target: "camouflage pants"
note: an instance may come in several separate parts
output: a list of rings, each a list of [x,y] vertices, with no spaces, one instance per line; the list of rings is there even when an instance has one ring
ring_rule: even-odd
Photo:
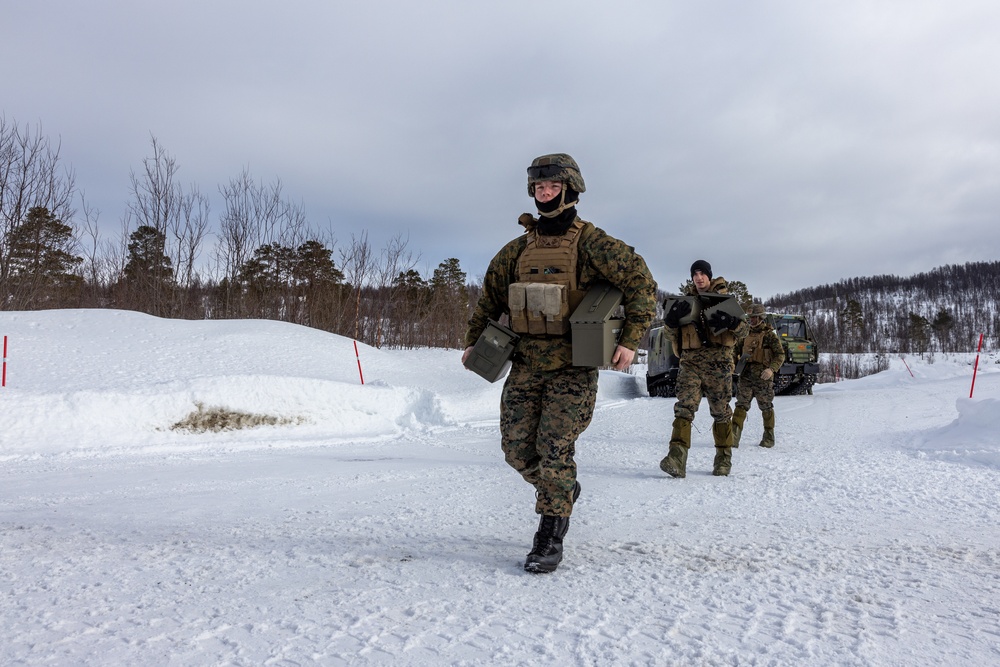
[[[751,405],[753,398],[757,398],[757,405],[762,412],[773,410],[774,388],[773,379],[763,380],[760,375],[766,367],[762,364],[753,362],[749,364],[739,378],[736,406],[748,410]]]
[[[578,437],[590,424],[596,400],[598,371],[592,368],[575,367],[554,371],[529,371],[524,365],[514,364],[506,380],[502,394],[500,424],[503,451],[508,464],[536,489],[536,513],[567,517],[572,513],[572,494],[576,481],[575,444]]]
[[[707,397],[711,414],[716,422],[731,421],[732,411],[729,404],[732,396],[732,373],[733,369],[732,348],[721,346],[694,350],[685,350],[681,357],[676,386],[677,401],[674,406],[675,417],[693,421],[703,395]]]

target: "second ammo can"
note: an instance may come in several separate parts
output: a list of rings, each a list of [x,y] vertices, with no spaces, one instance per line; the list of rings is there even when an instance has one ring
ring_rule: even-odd
[[[623,301],[623,292],[609,283],[599,283],[589,290],[579,305],[570,316],[572,339],[572,358],[574,366],[585,366],[602,367],[610,364],[625,322],[624,317],[615,317],[614,314]]]

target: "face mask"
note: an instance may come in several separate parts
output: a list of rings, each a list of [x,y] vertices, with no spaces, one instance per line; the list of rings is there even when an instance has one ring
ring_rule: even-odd
[[[540,215],[544,218],[554,218],[578,203],[579,194],[571,188],[564,182],[563,187],[560,192],[559,196],[554,198],[548,202],[543,203],[535,199],[536,207]]]

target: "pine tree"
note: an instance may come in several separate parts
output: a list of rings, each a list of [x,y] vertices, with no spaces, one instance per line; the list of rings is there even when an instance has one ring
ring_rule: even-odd
[[[399,273],[393,282],[394,285],[403,289],[408,293],[413,293],[428,287],[428,283],[420,276],[419,272],[413,269],[409,269],[408,271]]]
[[[840,327],[844,341],[844,346],[848,351],[855,352],[860,351],[863,347],[863,336],[865,328],[865,323],[861,305],[857,300],[850,299],[844,309],[839,312]]]
[[[255,250],[252,258],[246,261],[240,269],[237,277],[239,281],[247,287],[259,293],[265,293],[291,286],[293,269],[295,265],[293,249],[278,243],[271,243],[260,246]]]
[[[127,246],[127,260],[119,285],[120,293],[124,299],[119,305],[162,317],[170,316],[172,291],[175,286],[172,262],[165,252],[165,234],[154,227],[147,225],[142,225],[130,234]]]
[[[14,228],[9,237],[9,247],[10,291],[16,308],[59,307],[82,287],[82,279],[76,272],[84,259],[71,253],[75,245],[72,228],[58,219],[45,207],[34,207],[29,210],[24,222]]]
[[[742,308],[745,310],[754,302],[753,296],[749,291],[745,283],[738,280],[734,280],[732,281],[727,281],[728,293],[736,297]]]
[[[434,272],[430,282],[431,289],[436,292],[441,291],[460,292],[464,291],[466,278],[466,273],[461,270],[458,258],[450,258],[440,263]]]
[[[292,276],[296,284],[297,322],[310,326],[321,326],[325,323],[333,324],[342,314],[344,302],[348,295],[348,288],[344,284],[344,274],[335,265],[332,259],[332,250],[316,240],[309,240],[299,245],[294,254],[294,266]]]
[[[913,351],[922,354],[927,352],[929,339],[928,330],[928,321],[925,317],[913,312],[909,312],[909,335],[913,347]]]
[[[130,234],[127,247],[128,258],[124,271],[124,279],[129,282],[144,283],[151,283],[170,282],[173,277],[173,267],[170,259],[165,253],[165,234],[154,227],[143,224]]]
[[[468,317],[469,306],[465,272],[461,270],[458,258],[449,258],[441,263],[434,272],[430,282],[432,297],[433,311],[439,333],[437,345],[449,347],[460,347]]]
[[[344,276],[342,272],[337,269],[332,259],[332,250],[315,240],[310,240],[300,245],[296,250],[294,258],[295,263],[293,273],[295,279],[299,284],[309,288],[317,288],[327,285],[336,285],[343,282]]]
[[[949,341],[951,331],[955,323],[954,319],[948,310],[942,307],[938,311],[930,325],[936,336],[941,350],[946,352],[950,351]]]

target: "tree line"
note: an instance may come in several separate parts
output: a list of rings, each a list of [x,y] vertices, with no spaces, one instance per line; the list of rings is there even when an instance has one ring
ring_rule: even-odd
[[[280,179],[270,183],[256,182],[246,169],[219,188],[223,203],[212,235],[209,199],[195,187],[184,188],[178,180],[178,163],[154,137],[141,169],[130,173],[129,199],[117,238],[102,238],[95,213],[77,190],[73,171],[61,164],[60,149],[40,132],[0,119],[0,309],[116,308],[181,319],[275,319],[329,331],[380,347],[461,347],[471,299],[478,298],[456,258],[447,258],[426,278],[415,269],[417,260],[399,236],[377,252],[362,233],[343,248],[309,222],[302,207],[286,199]]]
[[[129,176],[129,196],[119,235],[109,239],[98,233],[97,216],[76,188],[74,172],[60,162],[60,148],[40,132],[0,119],[0,310],[75,308],[116,308],[181,319],[276,319],[340,334],[376,347],[462,347],[466,324],[482,288],[468,279],[457,258],[444,259],[428,277],[420,274],[405,241],[398,237],[376,252],[362,233],[343,247],[310,224],[302,207],[286,199],[281,181],[257,182],[246,169],[219,188],[223,206],[213,222],[208,198],[195,187],[183,187],[178,180],[178,164],[153,136],[150,155]],[[948,266],[907,278],[887,275],[852,279],[772,297],[768,309],[805,314],[822,352],[885,354],[970,351],[981,332],[994,350],[1000,334],[997,299],[1000,294],[1000,261]],[[741,281],[729,281],[730,290],[746,307],[754,299]]]
[[[801,313],[806,316],[815,334],[821,351],[849,353],[916,354],[951,353],[975,351],[982,333],[984,348],[995,350],[1000,340],[1000,261],[948,265],[908,277],[888,275],[846,279],[839,282],[777,295],[769,300],[768,305],[772,310]]]

